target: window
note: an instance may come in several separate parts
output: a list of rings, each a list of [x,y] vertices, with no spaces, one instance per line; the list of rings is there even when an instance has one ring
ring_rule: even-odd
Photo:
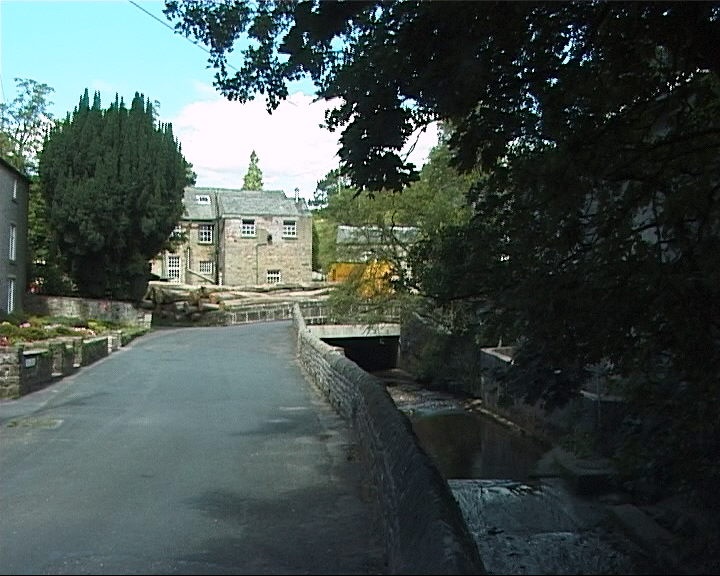
[[[172,238],[177,239],[181,237],[184,231],[183,226],[181,225],[176,225],[173,230],[172,234],[171,235]]]
[[[15,294],[16,284],[14,278],[9,278],[7,286],[7,313],[13,313],[15,306]]]
[[[281,283],[281,270],[267,270],[266,280],[268,284],[276,284]]]
[[[13,262],[16,258],[16,250],[17,230],[15,225],[11,223],[10,227],[9,246],[9,259]]]
[[[198,228],[198,243],[213,243],[213,225],[209,224],[201,224]]]
[[[256,236],[256,225],[254,219],[242,219],[241,224],[241,236],[246,237],[252,237]]]
[[[13,180],[13,185],[12,198],[13,200],[17,200],[17,184],[18,184],[17,180]]]
[[[167,279],[173,282],[179,283],[180,279],[180,266],[181,264],[179,255],[167,255]]]
[[[197,195],[195,196],[195,200],[198,205],[210,205],[210,195],[206,195],[202,194],[204,195]]]
[[[283,220],[283,237],[288,238],[293,238],[297,237],[297,228],[296,221],[292,220]]]
[[[199,271],[201,274],[212,275],[214,271],[214,263],[211,261],[199,261]]]

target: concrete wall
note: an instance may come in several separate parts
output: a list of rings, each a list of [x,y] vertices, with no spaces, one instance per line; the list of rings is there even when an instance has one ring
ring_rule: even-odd
[[[311,333],[302,317],[300,306],[295,305],[293,317],[297,338],[297,349],[299,360],[309,379],[325,396],[338,413],[348,421],[356,433],[366,461],[370,466],[383,517],[390,572],[399,574],[481,574],[485,571],[476,546],[449,487],[418,442],[409,420],[396,406],[381,381],[361,369],[343,355],[341,350],[328,346]]]

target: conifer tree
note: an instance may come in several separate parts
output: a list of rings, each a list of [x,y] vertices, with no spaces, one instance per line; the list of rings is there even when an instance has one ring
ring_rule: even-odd
[[[144,292],[149,276],[149,262],[163,247],[182,213],[183,188],[191,182],[189,165],[183,156],[169,124],[156,124],[152,104],[136,92],[129,109],[118,97],[107,110],[103,110],[99,93],[95,93],[91,103],[86,89],[76,109],[50,132],[40,157],[40,173],[43,193],[49,208],[48,224],[56,238],[71,277],[81,295],[92,297],[110,297],[118,299],[139,299]]]
[[[250,163],[246,174],[244,178],[242,190],[263,190],[262,172],[258,164],[259,160],[255,150],[253,150],[250,157]]]

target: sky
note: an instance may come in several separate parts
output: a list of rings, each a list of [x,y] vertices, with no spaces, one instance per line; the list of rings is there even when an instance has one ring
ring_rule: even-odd
[[[196,186],[241,188],[252,150],[257,152],[265,189],[282,190],[291,197],[298,188],[301,197],[312,199],[318,180],[340,164],[337,156],[339,132],[331,132],[321,127],[328,102],[315,100],[313,88],[309,81],[292,84],[290,97],[271,115],[267,113],[262,96],[246,104],[227,100],[213,87],[214,71],[208,67],[206,49],[175,33],[170,22],[162,14],[164,3],[159,0],[0,0],[0,101],[11,102],[17,94],[15,78],[29,79],[48,85],[54,90],[49,97],[53,117],[62,119],[75,108],[84,90],[99,91],[103,107],[109,106],[118,94],[128,105],[137,91],[158,104],[159,121],[171,123],[183,154],[197,175]],[[410,158],[418,166],[423,166],[430,150],[437,142],[437,132],[432,130],[422,135]],[[239,51],[228,63],[240,68]]]

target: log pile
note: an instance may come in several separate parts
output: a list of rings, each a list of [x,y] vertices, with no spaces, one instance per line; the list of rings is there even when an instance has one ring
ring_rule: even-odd
[[[223,312],[255,305],[269,304],[280,302],[323,299],[328,296],[331,288],[325,285],[299,286],[281,286],[238,288],[219,286],[196,286],[177,284],[169,284],[165,282],[151,282],[141,303],[143,309],[152,310],[154,320],[166,323],[204,323],[205,317],[210,313],[219,314]]]

